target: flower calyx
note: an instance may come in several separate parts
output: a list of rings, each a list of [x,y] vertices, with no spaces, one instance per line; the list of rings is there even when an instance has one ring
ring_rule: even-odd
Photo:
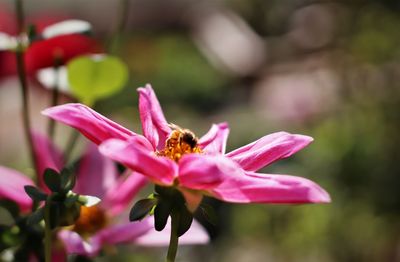
[[[177,231],[178,238],[188,231],[193,221],[193,214],[187,209],[186,202],[181,192],[177,189],[173,187],[164,187],[156,185],[155,188],[155,193],[151,197],[140,200],[132,207],[130,214],[130,221],[135,221],[143,219],[146,215],[153,214],[154,218],[155,229],[158,231],[162,231],[165,227],[170,216],[179,216],[179,223]]]

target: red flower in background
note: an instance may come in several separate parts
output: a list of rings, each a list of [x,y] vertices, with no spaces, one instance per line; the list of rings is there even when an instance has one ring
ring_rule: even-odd
[[[67,26],[65,22],[74,23],[78,23],[78,20],[64,20],[68,18],[62,15],[58,16],[45,15],[27,19],[28,23],[34,25],[38,39],[30,43],[25,52],[25,65],[26,73],[30,76],[40,69],[54,66],[55,58],[59,59],[59,63],[64,64],[75,57],[86,54],[98,53],[102,52],[102,47],[95,39],[83,34],[81,30],[75,31]],[[2,39],[13,41],[17,35],[14,15],[1,6],[0,9],[0,44]],[[15,75],[17,71],[15,54],[12,50],[8,50],[0,45],[0,79],[9,76]],[[57,27],[57,30],[53,30],[49,35],[50,27]],[[80,23],[86,23],[81,20]]]

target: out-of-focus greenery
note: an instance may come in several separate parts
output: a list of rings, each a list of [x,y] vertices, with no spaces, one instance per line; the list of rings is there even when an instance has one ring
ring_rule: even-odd
[[[398,1],[368,1],[364,0],[344,1],[302,1],[226,0],[219,4],[236,13],[258,33],[270,49],[279,46],[279,50],[268,50],[274,59],[266,62],[262,69],[248,77],[228,76],[211,65],[193,42],[188,31],[173,27],[161,30],[128,28],[121,49],[121,58],[128,64],[130,71],[130,83],[122,92],[97,104],[101,112],[112,112],[115,120],[129,123],[138,132],[136,88],[150,82],[155,89],[168,120],[193,130],[199,136],[206,132],[212,122],[229,121],[231,129],[228,151],[250,142],[268,133],[280,130],[311,135],[316,140],[309,147],[290,158],[266,168],[264,172],[296,175],[309,178],[326,188],[332,198],[332,203],[327,205],[280,206],[276,205],[235,205],[211,201],[217,208],[220,222],[215,226],[208,225],[214,241],[208,246],[195,249],[180,248],[181,261],[328,261],[358,262],[363,261],[400,261],[400,49],[400,5]],[[286,71],[305,72],[306,62],[313,59],[325,61],[310,67],[315,68],[329,65],[329,69],[338,79],[335,87],[336,101],[332,107],[300,121],[275,120],[273,111],[262,115],[253,104],[252,97],[259,95],[256,85],[261,80]],[[306,7],[315,8],[317,15],[324,7],[332,14],[334,28],[330,42],[314,48],[301,48],[290,38],[291,20],[296,11],[299,15]],[[160,261],[166,249],[153,250],[128,247],[123,247],[118,255],[111,252],[97,261]],[[315,17],[310,16],[305,28],[313,27]]]

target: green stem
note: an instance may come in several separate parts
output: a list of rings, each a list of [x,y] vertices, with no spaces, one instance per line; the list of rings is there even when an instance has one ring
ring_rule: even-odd
[[[59,64],[58,60],[60,59],[55,58],[54,64],[55,78],[54,84],[52,92],[51,102],[51,106],[55,106],[58,105],[59,101],[59,83],[58,85],[59,79]],[[47,131],[49,139],[54,142],[55,124],[56,123],[54,119],[50,118],[49,119]]]
[[[127,21],[129,10],[129,0],[121,0],[119,1],[118,12],[118,20],[113,33],[112,34],[111,39],[109,43],[109,47],[108,49],[110,54],[114,54],[116,53],[120,43],[123,31]]]
[[[18,44],[16,50],[17,71],[19,80],[22,97],[22,113],[24,133],[28,144],[32,164],[35,168],[36,172],[38,171],[36,164],[34,145],[32,136],[30,132],[31,128],[31,124],[29,114],[29,96],[25,69],[24,52],[24,47],[21,39],[18,37]],[[22,0],[16,0],[15,5],[17,16],[17,22],[19,33],[20,38],[24,28],[24,21],[23,4]]]
[[[18,32],[21,33],[23,31],[24,27],[24,23],[25,23],[24,19],[23,6],[23,1],[21,0],[16,0],[15,3],[15,7],[16,11]]]
[[[175,211],[173,211],[171,215],[171,230],[170,241],[167,256],[166,262],[174,262],[176,257],[178,246],[178,228],[180,221],[180,216],[179,212]]]
[[[45,240],[44,238],[45,244],[45,262],[51,262],[51,252],[52,232],[50,222],[50,214],[51,196],[48,196],[45,206],[44,216],[45,224]]]
[[[75,131],[77,130],[72,130],[72,133],[71,133],[67,142],[66,148],[64,154],[65,161],[68,162],[71,157],[73,150],[75,147],[77,141],[79,137],[79,132]]]

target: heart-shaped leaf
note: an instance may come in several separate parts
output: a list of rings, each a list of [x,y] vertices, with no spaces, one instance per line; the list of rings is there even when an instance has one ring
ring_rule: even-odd
[[[117,57],[105,55],[90,55],[86,56],[81,56],[69,62],[67,66],[68,79],[72,93],[85,104],[92,105],[97,99],[109,97],[123,88],[128,79],[128,70],[125,64]]]

